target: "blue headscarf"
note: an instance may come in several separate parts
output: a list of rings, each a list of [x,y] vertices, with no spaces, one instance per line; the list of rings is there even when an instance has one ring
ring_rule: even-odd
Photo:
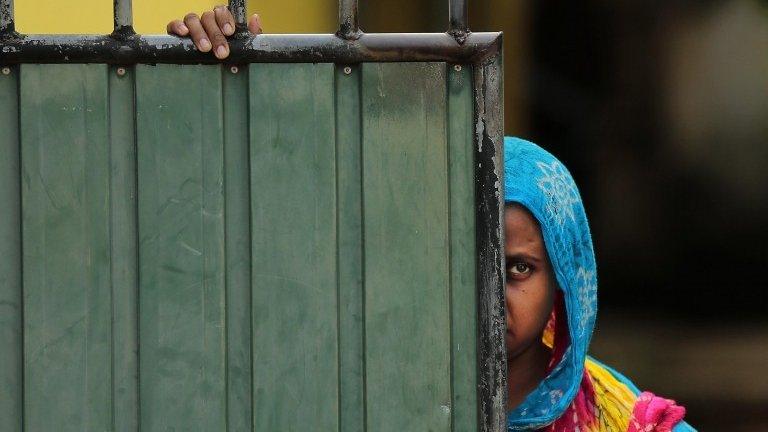
[[[588,222],[580,195],[572,177],[563,164],[552,155],[534,143],[513,137],[504,137],[504,193],[505,203],[517,203],[528,209],[538,221],[549,258],[565,303],[570,342],[560,361],[545,378],[507,418],[508,430],[526,430],[537,429],[552,423],[562,415],[579,390],[597,310],[597,287],[595,258]],[[641,391],[628,379],[614,370],[601,364],[607,370],[620,382],[624,384],[637,396]],[[694,428],[682,420],[673,428],[674,432],[695,432]]]
[[[584,369],[587,350],[594,327],[597,308],[597,290],[596,267],[591,237],[587,219],[580,195],[572,177],[564,165],[549,153],[533,143],[513,137],[504,137],[504,191],[505,203],[518,203],[528,209],[539,222],[545,245],[559,286],[563,294],[567,316],[570,344],[560,361],[534,391],[529,394],[520,406],[508,415],[507,423],[510,430],[524,430],[535,429],[549,424],[561,416],[578,392]]]

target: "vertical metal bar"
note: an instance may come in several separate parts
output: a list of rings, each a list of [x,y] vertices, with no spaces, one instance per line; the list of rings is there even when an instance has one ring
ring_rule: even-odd
[[[14,17],[13,0],[0,0],[0,33],[11,32],[15,31],[14,22]]]
[[[114,16],[114,29],[115,33],[125,33],[123,32],[133,33],[132,0],[113,0]]]
[[[449,0],[449,27],[448,34],[453,36],[457,43],[462,44],[465,42],[469,33],[468,24],[467,0]]]
[[[506,428],[507,372],[506,366],[504,296],[505,279],[503,246],[504,242],[503,222],[503,81],[500,46],[498,52],[474,65],[475,119],[475,164],[477,259],[478,295],[478,311],[479,399],[480,432],[503,432]]]
[[[339,0],[339,28],[337,35],[342,38],[350,40],[354,40],[359,38],[361,33],[359,28],[358,15],[358,0]]]
[[[246,21],[247,10],[245,0],[229,0],[229,10],[233,15],[235,19],[236,25],[239,27],[243,27],[247,24]]]
[[[468,33],[468,23],[467,0],[449,0],[449,33],[453,34],[462,33]]]

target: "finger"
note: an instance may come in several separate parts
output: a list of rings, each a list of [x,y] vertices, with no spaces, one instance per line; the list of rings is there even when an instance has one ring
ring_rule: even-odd
[[[219,59],[226,58],[229,54],[229,49],[227,41],[216,21],[215,14],[211,11],[206,11],[201,18],[202,25],[205,31],[212,42],[215,56]]]
[[[231,36],[235,31],[235,21],[232,13],[228,10],[226,6],[221,5],[214,8],[214,10],[216,21],[223,34],[227,36]]]
[[[193,13],[185,15],[184,24],[188,27],[190,36],[198,49],[202,52],[207,52],[211,50],[212,46],[204,29],[197,15]]]
[[[252,33],[257,35],[263,33],[263,29],[260,17],[258,14],[253,14],[250,18],[248,22],[248,30]]]
[[[169,34],[181,36],[186,36],[189,34],[189,30],[185,24],[179,19],[169,22],[166,29]]]

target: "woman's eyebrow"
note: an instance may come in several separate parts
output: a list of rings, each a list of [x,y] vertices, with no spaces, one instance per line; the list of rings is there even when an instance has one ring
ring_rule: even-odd
[[[505,259],[508,261],[518,260],[523,261],[530,261],[536,263],[542,263],[542,258],[527,253],[521,252],[514,252],[512,253],[505,254]]]

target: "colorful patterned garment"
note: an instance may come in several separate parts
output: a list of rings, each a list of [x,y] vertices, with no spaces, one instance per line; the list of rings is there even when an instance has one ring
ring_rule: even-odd
[[[673,401],[640,392],[629,380],[610,368],[587,356],[587,350],[594,327],[597,308],[597,285],[595,260],[588,222],[578,190],[569,172],[555,157],[533,143],[516,138],[506,137],[504,143],[504,172],[505,202],[521,204],[528,209],[539,222],[546,248],[560,289],[553,313],[543,339],[552,349],[552,359],[546,377],[507,418],[508,431],[537,430],[557,432],[625,431],[634,432],[696,431],[682,420],[685,410]]]

